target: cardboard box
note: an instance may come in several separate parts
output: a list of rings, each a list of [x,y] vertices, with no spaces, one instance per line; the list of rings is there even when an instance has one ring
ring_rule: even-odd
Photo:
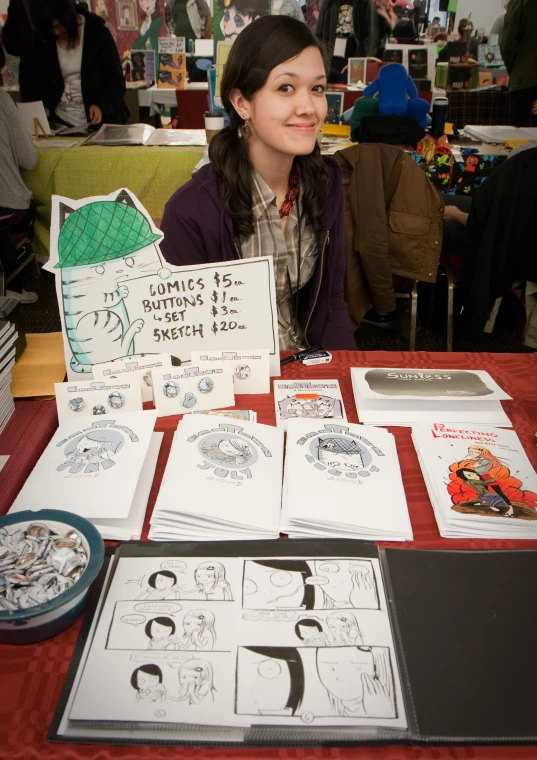
[[[468,45],[464,42],[448,42],[445,49],[447,54],[447,60],[450,65],[466,63],[468,59]]]
[[[446,91],[451,91],[470,90],[478,86],[478,69],[477,65],[460,64],[458,65],[449,65],[448,71]]]

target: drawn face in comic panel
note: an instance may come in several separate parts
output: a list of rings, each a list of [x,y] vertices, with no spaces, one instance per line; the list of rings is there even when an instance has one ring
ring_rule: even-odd
[[[307,582],[313,577],[313,562],[300,559],[268,559],[266,560],[246,560],[244,566],[243,599],[243,607],[251,609],[314,609],[316,592],[315,587]]]
[[[151,574],[147,581],[147,588],[141,594],[137,596],[138,599],[157,600],[175,599],[179,597],[180,590],[177,585],[177,578],[176,574],[168,570],[160,570]]]
[[[132,673],[131,680],[131,686],[135,689],[136,695],[136,701],[161,702],[165,701],[166,697],[166,689],[162,682],[162,672],[159,666],[152,664],[147,664],[139,667]]]
[[[230,585],[226,578],[226,573],[224,565],[217,561],[207,561],[199,564],[194,571],[195,590],[195,595],[188,598],[197,598],[214,601],[229,601],[233,599]]]
[[[328,693],[332,715],[342,717],[366,717],[383,718],[396,717],[395,704],[393,694],[393,678],[389,650],[383,647],[347,647],[318,649],[316,653],[317,670],[320,681]]]
[[[304,692],[304,667],[298,649],[289,647],[238,647],[238,661],[237,710],[238,714],[263,715],[294,716],[302,703]]]
[[[258,458],[258,452],[256,447],[251,441],[233,433],[219,432],[210,434],[201,438],[198,444],[198,449],[203,458],[215,466],[231,469],[242,469],[254,465]]]
[[[145,627],[145,632],[148,639],[148,648],[154,650],[174,650],[179,648],[174,637],[176,630],[175,622],[170,617],[161,616],[148,621]]]
[[[320,597],[318,602],[321,609],[331,609],[360,608],[378,609],[378,600],[375,576],[372,564],[366,560],[362,561],[341,559],[333,560],[315,560],[315,576],[311,582],[315,582]]]
[[[190,659],[179,666],[178,673],[179,691],[175,700],[190,705],[199,705],[204,702],[211,703],[214,701],[214,693],[215,689],[212,664],[207,661],[199,659]]]

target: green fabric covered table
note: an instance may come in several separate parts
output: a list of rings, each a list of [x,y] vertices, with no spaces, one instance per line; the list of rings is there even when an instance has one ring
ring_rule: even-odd
[[[109,194],[124,187],[136,195],[154,220],[161,221],[166,202],[176,189],[189,180],[193,169],[203,155],[204,147],[157,147],[129,146],[121,147],[81,146],[82,138],[62,138],[67,139],[77,139],[78,144],[69,148],[38,148],[39,158],[35,168],[22,174],[24,182],[32,192],[37,205],[37,218],[35,228],[35,248],[38,254],[48,254],[50,249],[51,196],[55,194],[73,199]]]

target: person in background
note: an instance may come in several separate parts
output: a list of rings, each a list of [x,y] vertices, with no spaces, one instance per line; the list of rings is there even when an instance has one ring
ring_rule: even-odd
[[[102,123],[125,123],[129,111],[123,99],[126,89],[118,51],[111,35],[101,18],[68,0],[45,0],[37,7],[30,5],[28,15],[22,0],[11,0],[4,32],[4,43],[8,51],[22,56],[19,77],[22,101],[42,101],[51,121],[83,129],[89,123],[96,126]]]
[[[327,112],[326,89],[326,66],[323,49],[306,24],[285,16],[267,16],[251,23],[234,41],[221,84],[221,97],[231,123],[212,138],[209,147],[210,165],[203,166],[167,203],[161,226],[164,236],[161,247],[165,259],[174,265],[192,265],[273,256],[276,288],[280,346],[281,350],[323,345],[327,349],[352,349],[356,346],[343,294],[345,265],[342,182],[340,169],[332,159],[321,157],[317,139]]]
[[[20,169],[30,170],[34,168],[38,159],[37,151],[29,134],[23,124],[18,111],[11,97],[7,92],[0,90],[0,173],[0,260],[5,276],[16,267],[16,247],[12,236],[25,232],[35,218],[35,209],[31,202],[32,196],[21,178]],[[23,290],[19,293],[9,289],[5,294],[17,298],[23,305],[37,301],[37,294]],[[4,55],[0,46],[0,70],[4,65]]]
[[[461,41],[461,42],[465,40],[465,34],[469,24],[468,19],[464,18],[459,20],[458,31],[459,39],[456,41]],[[440,51],[437,58],[437,62],[448,62],[448,49],[445,45]]]
[[[372,7],[371,0],[323,0],[320,11],[316,29],[316,35],[323,43],[327,49],[331,64],[329,82],[347,82],[346,66],[348,57],[365,57],[370,56],[372,24]]]
[[[208,4],[203,0],[196,0],[192,3],[191,0],[174,0],[173,5],[174,34],[179,37],[185,37],[186,40],[199,38],[208,39],[212,38],[213,34],[213,26],[211,13]]]
[[[500,35],[503,29],[503,25],[505,20],[505,11],[495,20],[490,31],[490,35]],[[506,8],[508,7],[508,3],[506,3]]]
[[[517,127],[531,126],[537,121],[534,117],[537,113],[537,0],[511,0],[507,9],[500,39],[501,53],[510,77],[510,112],[512,124]]]
[[[375,43],[370,52],[372,56],[382,59],[386,42],[392,35],[394,30],[398,23],[399,19],[392,7],[391,0],[374,0],[373,24],[373,38]]]

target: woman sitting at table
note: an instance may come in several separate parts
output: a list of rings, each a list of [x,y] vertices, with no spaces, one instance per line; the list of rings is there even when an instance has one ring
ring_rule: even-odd
[[[355,343],[343,295],[345,265],[342,185],[340,169],[331,158],[323,159],[316,141],[326,114],[326,64],[320,44],[305,24],[286,16],[266,16],[246,27],[234,42],[220,86],[223,104],[231,123],[210,141],[209,152],[211,163],[198,170],[190,182],[180,188],[168,201],[162,222],[164,237],[161,247],[165,258],[174,265],[193,265],[273,255],[278,311],[280,349],[296,349],[320,344],[326,349],[354,349]]]
[[[21,178],[20,169],[32,170],[37,162],[37,151],[13,101],[9,93],[0,90],[0,263],[6,278],[17,266],[17,251],[14,237],[26,233],[35,217],[35,207],[31,201],[33,197]],[[6,295],[14,297],[22,303],[27,304],[37,301],[37,293],[24,291],[18,292],[17,282],[18,276],[10,284],[12,290],[6,291]],[[0,70],[3,66],[5,61],[3,52],[0,46]],[[0,289],[0,296],[5,294]]]
[[[124,123],[129,111],[123,99],[126,89],[118,52],[112,37],[101,18],[69,0],[45,0],[31,22],[39,38],[32,52],[34,64],[31,71],[24,66],[21,70],[21,95],[25,101],[43,101],[49,120],[58,124],[84,128],[90,123],[95,126],[104,123]],[[10,15],[15,12],[14,18],[7,18],[11,25],[9,40],[13,47],[17,33],[17,20],[22,35],[25,23],[30,23],[29,17],[18,19],[16,2],[12,0],[9,10]]]

